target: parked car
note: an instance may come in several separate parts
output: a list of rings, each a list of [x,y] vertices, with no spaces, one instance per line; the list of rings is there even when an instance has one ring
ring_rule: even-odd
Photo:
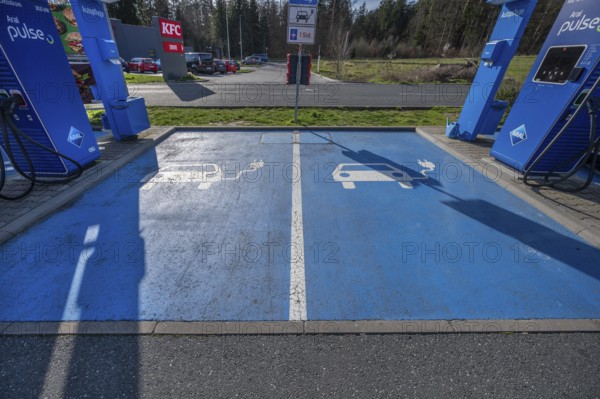
[[[259,54],[252,54],[251,57],[257,57],[261,59],[262,63],[266,63],[269,62],[269,58],[267,54],[263,53]]]
[[[132,72],[135,71],[142,73],[149,71],[154,73],[158,73],[158,67],[154,60],[150,58],[134,58],[127,64]]]
[[[126,60],[121,57],[119,57],[120,62],[122,67],[122,70],[127,73],[131,72],[130,71],[130,69]]]
[[[226,74],[227,73],[227,69],[225,61],[221,60],[214,60],[213,64],[214,66],[214,71],[222,74]]]
[[[159,72],[160,71],[162,70],[161,61],[160,59],[156,59],[155,62],[157,64]]]
[[[261,59],[261,58],[254,56],[248,56],[242,60],[242,64],[245,65],[262,65],[263,63],[263,61]]]
[[[213,57],[211,53],[194,52],[185,53],[186,62],[188,71],[194,73],[194,74],[203,73],[213,74],[215,72],[213,64]]]
[[[240,67],[238,61],[234,60],[226,60],[225,59],[224,64],[225,62],[226,72],[231,72],[236,73],[239,69]]]

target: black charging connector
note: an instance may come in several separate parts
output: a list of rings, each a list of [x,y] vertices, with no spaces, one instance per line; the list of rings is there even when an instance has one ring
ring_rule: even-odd
[[[551,187],[563,192],[577,192],[583,190],[589,186],[593,180],[595,170],[598,164],[598,159],[600,155],[600,135],[596,136],[597,120],[600,109],[600,99],[592,96],[593,94],[600,85],[600,76],[589,91],[584,91],[580,97],[576,101],[578,104],[577,108],[563,127],[531,164],[524,173],[523,180],[524,184],[533,187]],[[590,125],[588,145],[585,149],[576,154],[572,157],[562,162],[543,175],[543,181],[532,182],[530,177],[535,167],[552,148],[558,140],[567,130],[573,122],[575,118],[584,109],[586,109],[590,120]],[[558,186],[558,184],[565,182],[588,165],[590,169],[587,177],[583,184],[576,188]],[[573,162],[577,162],[570,172],[562,173],[556,171]]]
[[[15,196],[11,196],[0,194],[0,199],[11,200],[18,200],[24,198],[31,193],[36,184],[65,184],[78,178],[83,174],[83,167],[75,160],[48,147],[36,141],[20,130],[13,121],[11,117],[19,105],[18,99],[13,96],[8,96],[2,91],[0,91],[0,126],[5,146],[5,151],[16,172],[29,181],[28,187],[21,193]],[[74,164],[77,170],[74,175],[64,178],[51,179],[45,178],[41,178],[37,175],[31,158],[25,147],[23,140],[25,140],[45,151],[64,159]],[[12,146],[11,145],[9,132],[12,136],[24,159],[29,172],[24,171],[19,165],[15,158]],[[2,153],[0,151],[0,193],[3,189],[6,182],[6,169]]]

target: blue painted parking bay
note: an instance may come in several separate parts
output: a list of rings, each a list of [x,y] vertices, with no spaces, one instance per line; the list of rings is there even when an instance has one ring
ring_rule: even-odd
[[[600,252],[531,206],[494,183],[498,170],[490,169],[485,177],[411,131],[181,131],[175,132],[150,151],[86,193],[79,200],[0,247],[0,321],[117,320],[260,321],[321,320],[600,319]]]

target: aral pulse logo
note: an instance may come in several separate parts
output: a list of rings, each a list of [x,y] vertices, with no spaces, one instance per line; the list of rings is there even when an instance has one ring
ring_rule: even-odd
[[[514,146],[526,140],[527,138],[527,134],[525,125],[522,125],[510,132],[510,137],[512,145]]]
[[[525,12],[527,10],[523,9],[518,9],[511,11],[511,10],[503,12],[501,15],[501,18],[509,18],[513,17],[517,18],[522,16]]]
[[[71,143],[79,148],[81,148],[82,143],[84,136],[84,134],[75,128],[71,127],[67,140]]]
[[[9,36],[13,42],[17,39],[44,40],[50,44],[54,44],[54,38],[50,35],[45,34],[41,29],[29,28],[26,23],[20,24],[18,17],[7,16],[8,23],[16,24],[18,25],[8,25],[7,29]]]
[[[562,24],[557,35],[558,36],[565,32],[581,31],[590,30],[594,30],[600,33],[600,17],[587,17],[583,10],[578,12],[573,12],[570,16],[571,21],[567,21]]]

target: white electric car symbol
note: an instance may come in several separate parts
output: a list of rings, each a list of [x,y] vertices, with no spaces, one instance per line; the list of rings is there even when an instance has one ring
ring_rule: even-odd
[[[402,188],[407,189],[413,188],[411,182],[412,178],[405,172],[399,169],[393,167],[387,164],[340,164],[334,171],[332,175],[334,180],[341,183],[345,189],[356,189],[355,182],[397,182]]]
[[[188,164],[183,163],[181,164],[170,164],[160,168],[159,172],[147,181],[141,189],[148,190],[152,188],[158,183],[199,183],[198,189],[208,189],[214,183],[220,181],[222,177],[222,173],[218,164],[214,163]]]
[[[339,164],[332,174],[333,180],[342,183],[342,187],[346,189],[356,189],[356,182],[397,182],[403,189],[413,189],[412,181],[427,179],[427,173],[435,171],[435,165],[427,160],[423,161],[419,160],[418,163],[424,169],[420,172],[422,176],[416,177],[412,177],[406,172],[390,165],[382,163],[365,164],[355,163],[351,163]]]
[[[242,170],[235,176],[228,177],[224,176],[221,169],[217,163],[176,163],[165,165],[153,176],[150,175],[142,179],[142,190],[150,190],[158,183],[198,183],[198,189],[203,190],[209,189],[212,184],[220,181],[233,180],[238,180],[243,173],[259,169],[264,166],[264,162],[260,161],[254,161],[248,165],[247,169]]]

